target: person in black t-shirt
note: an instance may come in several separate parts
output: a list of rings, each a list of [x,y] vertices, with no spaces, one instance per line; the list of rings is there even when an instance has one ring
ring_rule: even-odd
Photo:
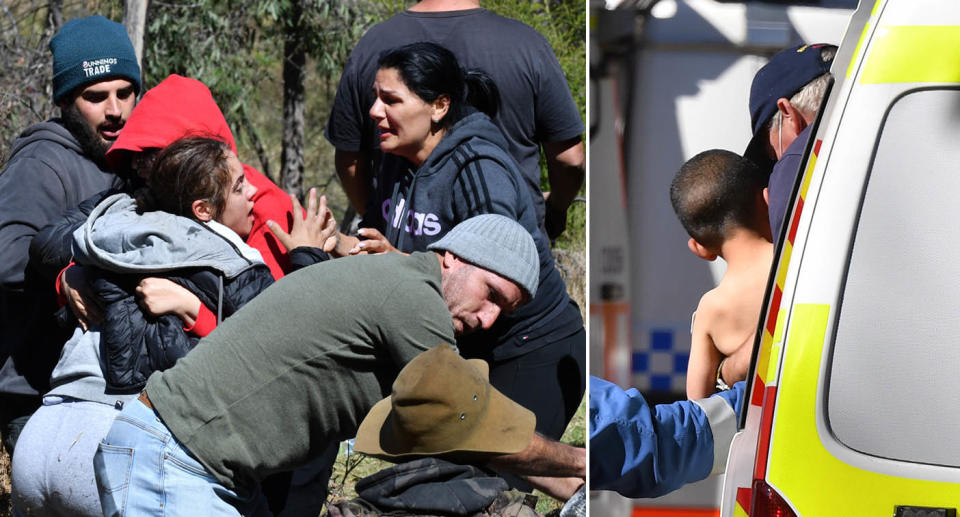
[[[492,119],[506,137],[508,151],[520,166],[521,175],[532,197],[540,226],[552,240],[563,232],[566,222],[566,212],[583,182],[585,158],[581,137],[584,127],[566,80],[552,49],[543,36],[527,25],[482,9],[478,0],[423,0],[410,8],[369,29],[353,50],[343,72],[324,135],[336,148],[336,169],[353,207],[361,215],[366,212],[374,176],[378,174],[379,154],[376,128],[366,114],[374,100],[371,88],[380,55],[386,50],[416,41],[432,41],[452,51],[463,67],[482,69],[491,76],[501,92],[500,112]],[[541,146],[546,159],[551,190],[548,194],[541,193],[539,160]]]

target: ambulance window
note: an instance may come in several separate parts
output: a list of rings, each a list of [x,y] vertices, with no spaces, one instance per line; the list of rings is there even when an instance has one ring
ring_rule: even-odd
[[[863,199],[840,306],[826,402],[829,426],[839,441],[860,452],[891,459],[939,465],[960,466],[960,441],[951,438],[960,427],[960,90],[921,89],[900,97],[890,108],[882,129]]]

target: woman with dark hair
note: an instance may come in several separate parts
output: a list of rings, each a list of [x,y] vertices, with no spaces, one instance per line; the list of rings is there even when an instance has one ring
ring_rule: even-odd
[[[506,395],[537,413],[537,431],[552,438],[559,438],[578,407],[584,391],[585,335],[579,309],[567,294],[565,285],[556,269],[547,239],[538,228],[534,206],[500,131],[489,119],[498,111],[499,95],[496,86],[482,70],[462,70],[453,54],[437,44],[420,42],[390,50],[379,59],[374,88],[376,99],[369,113],[380,129],[380,148],[385,152],[377,178],[377,188],[359,234],[366,240],[343,236],[334,254],[423,251],[463,220],[482,213],[496,213],[515,219],[532,234],[539,250],[540,282],[534,298],[512,314],[502,315],[495,323],[452,311],[456,330],[477,331],[457,341],[463,356],[487,359],[491,366],[490,382]]]

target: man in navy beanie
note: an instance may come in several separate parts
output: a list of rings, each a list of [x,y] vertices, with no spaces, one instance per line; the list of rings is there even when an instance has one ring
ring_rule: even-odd
[[[28,264],[28,250],[32,239],[41,228],[92,195],[117,185],[117,177],[106,169],[104,154],[117,137],[134,106],[136,97],[141,88],[140,69],[131,43],[123,26],[96,15],[67,22],[49,43],[53,58],[53,100],[60,107],[61,117],[29,126],[13,144],[9,160],[0,175],[0,366],[0,436],[11,455],[16,439],[29,416],[41,404],[40,395],[47,391],[50,374],[73,327],[62,328],[55,323],[56,295],[52,285],[36,282]]]

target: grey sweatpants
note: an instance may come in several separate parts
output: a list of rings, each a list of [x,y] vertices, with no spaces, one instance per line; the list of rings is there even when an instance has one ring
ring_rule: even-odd
[[[21,516],[103,516],[93,471],[93,457],[99,443],[107,433],[118,411],[111,406],[96,402],[76,401],[49,403],[57,397],[47,397],[46,404],[35,412],[22,431],[14,453],[12,465],[12,497],[15,511]]]

